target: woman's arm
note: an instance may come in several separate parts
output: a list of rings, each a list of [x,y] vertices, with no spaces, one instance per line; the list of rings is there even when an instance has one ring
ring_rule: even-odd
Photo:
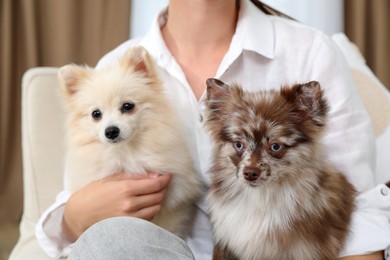
[[[378,251],[373,253],[365,255],[348,256],[339,258],[339,260],[383,260],[384,258],[384,252],[382,251]]]
[[[38,222],[35,229],[36,236],[40,245],[47,255],[53,258],[58,258],[69,255],[71,245],[79,236],[83,231],[98,221],[107,218],[117,216],[133,216],[145,219],[150,219],[159,212],[160,204],[164,197],[167,186],[171,179],[171,175],[163,175],[151,174],[140,179],[130,179],[128,175],[124,174],[117,174],[89,184],[76,193],[70,195],[68,191],[62,191],[57,197],[55,202],[43,213]]]

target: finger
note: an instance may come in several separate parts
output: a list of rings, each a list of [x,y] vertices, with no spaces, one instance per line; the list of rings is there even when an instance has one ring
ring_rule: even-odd
[[[124,180],[126,187],[126,188],[131,196],[136,196],[149,194],[159,192],[166,188],[169,183],[171,179],[171,178],[170,174],[163,174],[165,175],[161,175],[156,178],[151,178],[134,181],[135,180],[127,180],[129,181]]]
[[[140,196],[132,197],[127,200],[124,200],[122,204],[122,209],[126,214],[129,213],[138,211],[144,208],[145,208],[161,204],[164,198],[164,193],[165,192],[161,191],[157,193],[153,193],[145,195]]]
[[[108,181],[118,181],[128,179],[137,180],[150,178],[154,179],[157,178],[163,174],[151,172],[153,173],[144,174],[146,173],[133,174],[125,173],[115,173],[103,178],[103,180]],[[167,173],[167,175],[171,175],[169,174]]]
[[[119,181],[128,179],[129,180],[135,180],[151,178],[146,174],[136,174],[120,173],[116,173],[111,175],[110,175],[104,178],[102,181]]]
[[[150,207],[144,208],[142,209],[133,214],[132,216],[135,217],[141,218],[149,221],[153,219],[160,211],[161,209],[161,205],[155,205]]]

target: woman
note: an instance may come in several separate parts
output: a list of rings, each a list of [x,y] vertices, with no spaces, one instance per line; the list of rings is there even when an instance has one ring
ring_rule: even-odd
[[[383,252],[390,244],[390,227],[387,218],[378,214],[378,206],[369,206],[371,201],[383,201],[389,205],[389,199],[380,194],[383,185],[373,188],[373,146],[374,140],[367,115],[360,102],[348,69],[340,54],[329,38],[317,31],[286,19],[266,15],[260,11],[248,0],[171,0],[168,9],[161,13],[150,30],[144,37],[126,42],[104,57],[96,67],[101,67],[121,56],[130,46],[142,45],[149,51],[162,71],[161,76],[165,86],[176,96],[178,111],[186,111],[186,122],[189,141],[198,155],[196,159],[200,173],[206,180],[211,145],[199,119],[202,111],[206,79],[212,77],[221,78],[224,82],[239,81],[246,89],[277,88],[284,84],[317,80],[323,86],[331,106],[329,128],[324,138],[329,160],[352,182],[361,194],[357,199],[358,209],[353,219],[351,236],[341,255],[344,259],[383,259]],[[136,259],[192,259],[192,252],[196,259],[210,259],[212,248],[210,225],[207,219],[207,206],[203,201],[199,203],[193,230],[186,243],[146,222],[137,219],[151,220],[160,210],[165,190],[170,180],[170,175],[160,176],[151,173],[148,179],[132,180],[120,173],[99,182],[94,182],[71,196],[66,192],[62,192],[55,203],[42,217],[36,233],[42,247],[51,256],[68,255],[73,243],[83,234],[74,246],[71,256],[79,259],[119,258],[132,256]],[[129,216],[137,218],[111,218],[117,216]],[[56,227],[62,220],[62,226]]]

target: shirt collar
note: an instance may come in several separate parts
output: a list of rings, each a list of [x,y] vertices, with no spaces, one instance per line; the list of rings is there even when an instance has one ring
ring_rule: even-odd
[[[140,45],[147,49],[153,58],[154,58],[158,61],[164,58],[164,56],[170,53],[166,45],[162,35],[161,29],[163,25],[165,25],[167,17],[167,12],[168,8],[167,7],[162,10],[159,13],[155,18],[150,29],[144,36],[140,42]]]
[[[274,59],[274,31],[272,23],[269,17],[255,6],[250,0],[241,0],[238,21],[236,31],[231,44],[231,48],[252,51],[257,53],[270,59]],[[160,60],[170,53],[162,37],[161,28],[166,22],[167,8],[164,8],[155,18],[151,28],[145,35],[141,41],[140,44],[147,49],[156,60]]]
[[[269,16],[264,13],[255,6],[251,1],[247,0],[241,0],[240,5],[239,17],[237,25],[236,33],[237,43],[237,48],[242,48],[243,50],[247,50],[255,52],[270,59],[274,59],[274,31],[272,23]]]

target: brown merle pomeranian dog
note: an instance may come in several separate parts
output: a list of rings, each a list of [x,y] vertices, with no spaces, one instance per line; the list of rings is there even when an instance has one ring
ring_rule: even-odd
[[[321,151],[320,137],[326,123],[328,106],[318,82],[313,81],[306,84],[300,84],[271,91],[247,92],[237,85],[229,86],[215,78],[207,80],[206,119],[205,123],[215,142],[214,159],[211,169],[212,183],[208,200],[210,207],[210,215],[215,240],[214,259],[300,259],[336,259],[347,237],[354,204],[355,189],[344,177],[327,163]]]

